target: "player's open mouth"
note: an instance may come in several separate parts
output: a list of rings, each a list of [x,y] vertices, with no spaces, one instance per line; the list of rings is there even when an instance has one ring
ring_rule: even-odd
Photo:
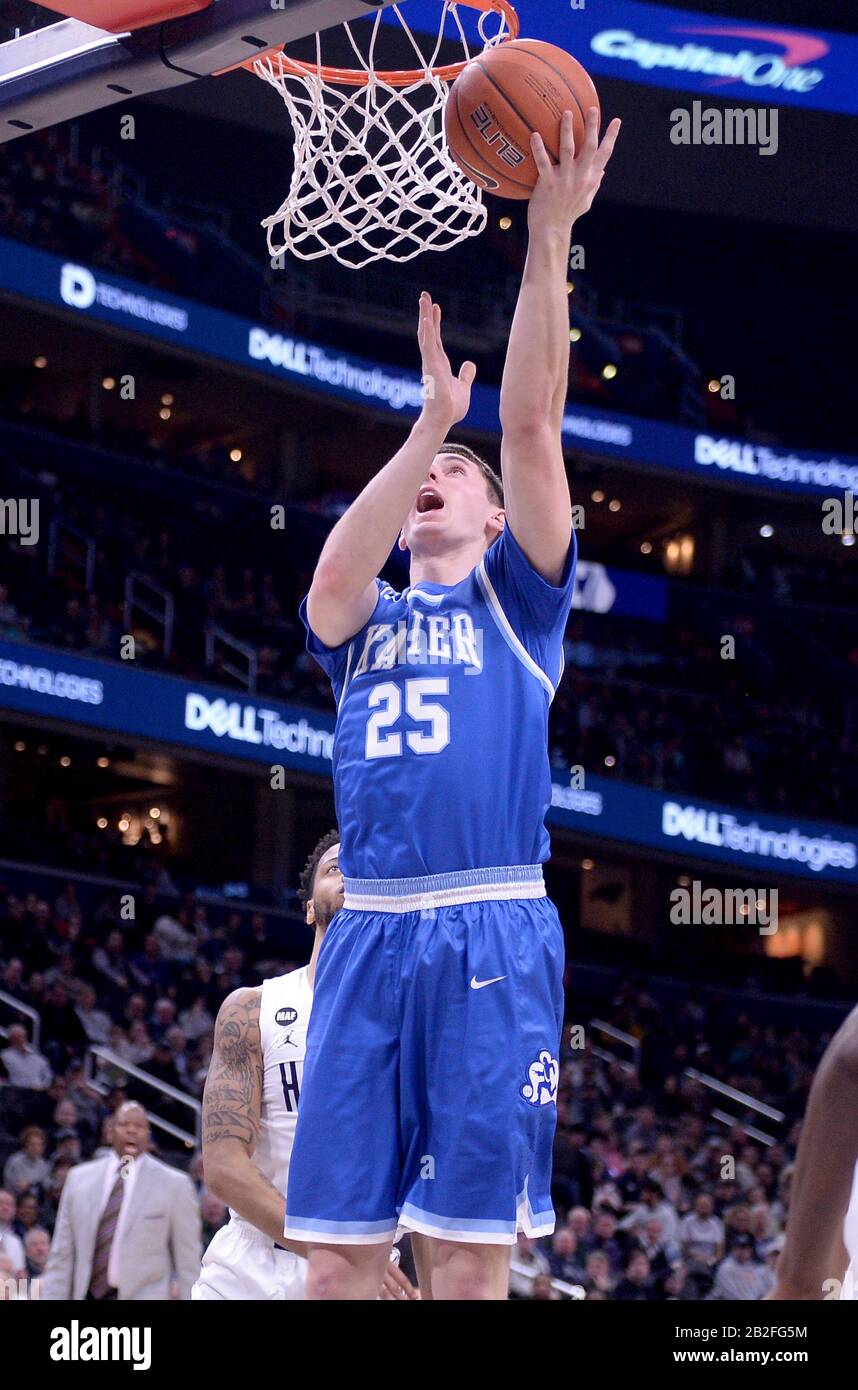
[[[422,515],[432,511],[444,509],[444,501],[440,494],[435,489],[429,488],[423,488],[418,495],[416,509],[418,514]]]

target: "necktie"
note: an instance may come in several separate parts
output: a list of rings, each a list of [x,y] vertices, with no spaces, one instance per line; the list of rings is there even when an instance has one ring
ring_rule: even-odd
[[[97,1229],[89,1291],[94,1299],[103,1299],[111,1288],[107,1276],[112,1245],[121,1209],[124,1191],[123,1169],[121,1165]]]

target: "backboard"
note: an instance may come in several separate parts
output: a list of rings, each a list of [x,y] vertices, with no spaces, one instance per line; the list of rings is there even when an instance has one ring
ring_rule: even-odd
[[[110,105],[182,85],[222,72],[265,50],[380,11],[395,0],[207,0],[66,0],[50,0],[50,8],[71,15],[0,44],[0,144]],[[110,31],[86,20],[86,16],[112,24]],[[127,27],[116,31],[120,19]]]

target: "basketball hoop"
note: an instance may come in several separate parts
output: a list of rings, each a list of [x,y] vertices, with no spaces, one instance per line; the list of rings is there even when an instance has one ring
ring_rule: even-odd
[[[316,63],[302,62],[274,49],[243,64],[278,91],[287,108],[295,131],[294,168],[289,194],[278,211],[263,221],[272,258],[289,252],[306,261],[329,255],[348,268],[359,268],[381,259],[405,262],[428,250],[445,251],[484,230],[487,218],[481,190],[458,168],[447,148],[444,132],[444,110],[452,82],[478,53],[519,36],[519,19],[510,0],[443,0],[439,30],[430,52],[424,53],[396,3],[386,13],[395,16],[420,64],[410,69],[381,68],[381,52],[389,46],[397,26],[382,22],[382,14],[342,26],[360,65],[352,68],[326,66],[322,60],[322,34],[316,34]],[[459,61],[438,64],[443,46],[452,41],[462,50]],[[473,37],[467,35],[466,16],[472,20]],[[497,20],[496,31],[489,32],[492,16]]]

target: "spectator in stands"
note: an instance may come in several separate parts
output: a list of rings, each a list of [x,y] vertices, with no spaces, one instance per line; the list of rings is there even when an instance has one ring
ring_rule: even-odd
[[[551,1239],[551,1252],[548,1257],[550,1272],[553,1277],[574,1284],[584,1283],[585,1274],[583,1261],[578,1254],[578,1238],[569,1226],[557,1229]]]
[[[27,1277],[31,1279],[39,1279],[44,1274],[50,1253],[51,1241],[49,1233],[43,1227],[35,1226],[28,1231],[24,1239],[25,1265]]]
[[[156,919],[152,933],[159,943],[161,956],[165,960],[188,962],[192,961],[195,955],[196,939],[194,932],[191,928],[189,914],[186,908],[180,908],[175,914],[164,912]]]
[[[163,1039],[155,1045],[152,1055],[146,1066],[147,1073],[157,1079],[177,1089],[181,1089],[181,1079],[175,1065],[171,1048],[167,1040]]]
[[[24,981],[24,969],[22,959],[13,956],[6,964],[2,973],[2,990],[7,993],[22,1001],[26,1001],[27,991]]]
[[[779,1252],[781,1242],[772,1218],[771,1208],[767,1204],[763,1203],[752,1207],[751,1212],[751,1233],[755,1242],[755,1248],[758,1259],[762,1262],[767,1262],[770,1256]]]
[[[775,1277],[772,1269],[757,1261],[753,1237],[749,1235],[738,1235],[733,1242],[731,1252],[718,1267],[712,1292],[710,1298],[714,1300],[756,1301],[762,1299],[774,1287]]]
[[[511,1298],[527,1299],[532,1296],[534,1281],[538,1275],[550,1275],[549,1259],[537,1248],[536,1241],[520,1232],[512,1261],[509,1289]]]
[[[64,986],[58,982],[50,987],[41,1009],[42,1027],[46,1039],[45,1050],[57,1071],[63,1070],[74,1056],[82,1054],[87,1045],[87,1035]]]
[[[180,1088],[192,1093],[196,1089],[194,1083],[191,1070],[191,1060],[188,1050],[188,1041],[179,1025],[174,1025],[166,1033],[165,1040],[170,1049],[174,1066],[178,1075]]]
[[[51,1068],[45,1057],[28,1042],[26,1030],[22,1025],[13,1024],[8,1031],[8,1046],[0,1052],[0,1062],[11,1085],[32,1090],[44,1090],[50,1085],[52,1076]]]
[[[637,1233],[651,1217],[657,1217],[661,1220],[664,1239],[674,1241],[678,1239],[679,1225],[677,1212],[671,1203],[665,1200],[660,1185],[650,1178],[642,1186],[641,1202],[634,1205],[629,1215],[620,1222],[620,1229]]]
[[[91,984],[83,984],[78,994],[76,1013],[90,1043],[107,1045],[109,1039],[111,1024],[110,1016],[104,1011],[98,1008],[96,991]]]
[[[170,964],[164,960],[160,940],[153,932],[145,938],[143,952],[134,956],[130,963],[131,976],[137,988],[153,996],[159,992],[164,992],[172,982],[172,970]]]
[[[731,1254],[736,1241],[742,1238],[750,1237],[751,1231],[751,1217],[750,1208],[745,1202],[729,1207],[725,1214],[724,1219],[727,1252]]]
[[[558,1127],[555,1137],[553,1155],[552,1190],[558,1206],[564,1210],[580,1205],[589,1207],[593,1199],[593,1178],[591,1161],[585,1149],[586,1131],[581,1125],[574,1124],[567,1129]]]
[[[207,1008],[204,995],[196,994],[193,998],[191,1004],[179,1014],[178,1023],[182,1031],[189,1043],[193,1043],[206,1034],[213,1032],[214,1024],[214,1018]]]
[[[109,932],[103,947],[97,947],[93,954],[93,966],[104,979],[108,988],[118,997],[126,995],[131,986],[129,966],[125,954],[122,932],[117,929]]]
[[[80,1138],[74,1129],[69,1128],[58,1130],[54,1137],[54,1155],[55,1161],[62,1159],[67,1161],[73,1165],[77,1165],[81,1161],[82,1155],[82,1148]]]
[[[700,1297],[700,1289],[691,1276],[687,1266],[681,1263],[673,1267],[664,1281],[662,1288],[662,1296],[667,1301],[697,1301]]]
[[[618,1190],[625,1205],[631,1205],[642,1202],[642,1192],[644,1183],[651,1166],[651,1156],[647,1148],[639,1144],[631,1147],[628,1165],[617,1181]]]
[[[176,1007],[172,999],[162,997],[156,1000],[149,1025],[150,1035],[155,1042],[160,1042],[174,1025],[176,1017]]]
[[[249,928],[243,927],[238,934],[238,943],[243,951],[247,965],[263,975],[270,972],[276,963],[276,952],[269,927],[263,914],[256,913],[252,916]]]
[[[711,1194],[705,1191],[697,1194],[694,1200],[693,1212],[686,1215],[681,1221],[679,1237],[685,1258],[691,1267],[698,1266],[710,1269],[719,1263],[724,1254],[725,1240],[724,1224],[714,1213],[714,1203]]]
[[[153,1054],[153,1048],[146,1024],[138,1020],[131,1024],[127,1036],[118,1045],[116,1050],[122,1058],[136,1066],[145,1066],[150,1060]]]
[[[642,1251],[636,1251],[631,1256],[626,1267],[624,1277],[618,1282],[612,1296],[615,1301],[649,1301],[653,1296],[650,1262]]]
[[[50,1188],[47,1197],[39,1213],[39,1222],[52,1232],[55,1225],[63,1188],[69,1172],[74,1165],[68,1158],[58,1158],[53,1162]]]
[[[612,1271],[617,1272],[623,1265],[623,1243],[617,1237],[617,1222],[615,1217],[610,1211],[603,1209],[596,1214],[588,1242],[590,1250],[602,1251],[608,1260]]]
[[[680,1260],[681,1252],[679,1242],[664,1237],[660,1217],[651,1217],[637,1233],[637,1242],[640,1249],[648,1258],[652,1280],[664,1281],[672,1266]]]
[[[73,881],[68,881],[62,891],[54,901],[54,913],[61,919],[67,920],[74,915],[80,917],[80,904],[78,900],[76,887]]]
[[[25,1264],[25,1254],[23,1245],[13,1226],[15,1214],[15,1199],[12,1193],[4,1189],[0,1189],[0,1259],[6,1258],[10,1261],[13,1275],[17,1278],[21,1273]]]
[[[594,1250],[587,1257],[585,1267],[585,1286],[588,1290],[597,1289],[606,1296],[610,1296],[614,1286],[615,1281],[611,1273],[609,1262],[605,1254],[599,1250]]]
[[[23,1240],[28,1230],[38,1224],[39,1212],[39,1197],[36,1192],[26,1191],[19,1196],[16,1207],[16,1215],[13,1227],[16,1234]],[[50,1181],[50,1174],[47,1182],[46,1189]]]
[[[45,1131],[36,1125],[26,1126],[21,1135],[21,1149],[9,1157],[4,1168],[3,1178],[5,1187],[17,1195],[32,1188],[47,1189],[50,1178],[50,1165],[45,1158],[46,1144]]]
[[[59,923],[58,934],[68,938],[54,953],[56,962],[45,971],[45,983],[49,990],[58,984],[65,989],[69,998],[76,999],[84,983],[75,973],[77,963],[75,957],[76,942],[81,930],[70,921],[66,923]],[[54,943],[49,943],[49,948],[53,950]]]

